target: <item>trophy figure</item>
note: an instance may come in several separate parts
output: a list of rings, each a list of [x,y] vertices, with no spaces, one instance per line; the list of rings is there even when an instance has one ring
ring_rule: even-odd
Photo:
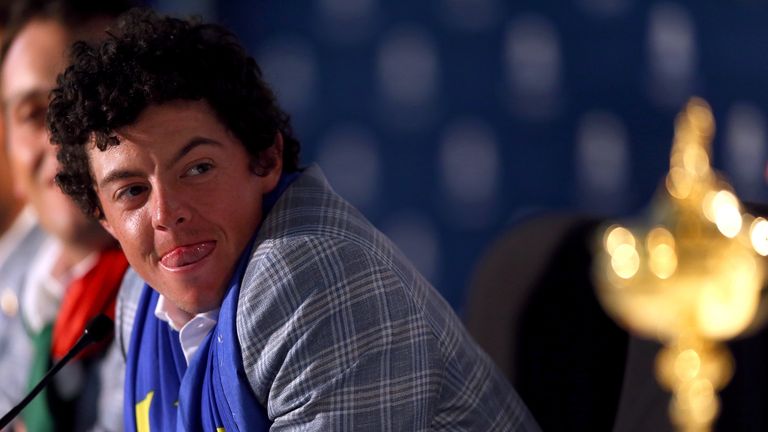
[[[677,118],[669,172],[652,204],[647,218],[631,226],[613,225],[602,231],[594,269],[598,298],[611,317],[633,334],[658,340],[664,345],[656,357],[656,372],[659,383],[671,392],[670,414],[673,425],[680,431],[709,431],[719,411],[718,393],[730,380],[734,368],[732,356],[723,342],[740,334],[755,324],[765,276],[762,257],[768,254],[768,220],[746,213],[731,187],[710,165],[711,144],[715,122],[709,106],[701,99],[693,98]]]

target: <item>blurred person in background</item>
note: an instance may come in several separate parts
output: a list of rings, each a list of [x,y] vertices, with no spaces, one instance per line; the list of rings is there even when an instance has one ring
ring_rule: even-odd
[[[509,384],[466,333],[452,309],[384,235],[330,188],[319,167],[298,168],[299,142],[293,137],[288,116],[280,109],[258,66],[229,31],[219,26],[162,17],[138,9],[126,15],[102,45],[76,44],[71,66],[60,78],[47,114],[52,140],[59,145],[59,185],[119,240],[131,264],[142,280],[121,290],[117,325],[120,333],[133,331],[128,344],[125,403],[125,430],[372,430],[539,430],[524,405]],[[120,316],[122,308],[137,312]]]
[[[5,146],[4,118],[0,115],[0,364],[4,363],[6,358],[12,358],[23,354],[18,352],[19,349],[23,350],[26,345],[19,346],[9,342],[18,320],[19,306],[19,296],[30,257],[34,254],[44,237],[43,232],[36,223],[33,211],[24,205],[24,201],[14,189],[7,152]],[[0,41],[4,34],[5,24],[8,18],[10,1],[2,1],[0,5]],[[0,399],[10,399],[9,386],[0,386]]]
[[[25,259],[25,275],[19,301],[19,318],[9,328],[13,355],[4,356],[0,365],[0,379],[3,389],[0,411],[7,412],[79,338],[90,319],[101,313],[113,316],[117,290],[128,264],[115,240],[94,221],[84,216],[77,207],[53,182],[58,166],[55,147],[50,144],[45,122],[50,92],[56,86],[56,77],[65,67],[70,45],[78,39],[101,37],[111,20],[130,6],[124,2],[40,0],[14,2],[10,10],[2,47],[0,71],[0,90],[6,130],[6,150],[17,195],[28,201],[40,226],[48,234],[36,251]],[[123,375],[106,360],[107,343],[88,349],[57,375],[51,384],[23,412],[16,425],[31,431],[67,430],[118,430],[120,426],[118,413],[122,394],[121,382],[113,377]]]

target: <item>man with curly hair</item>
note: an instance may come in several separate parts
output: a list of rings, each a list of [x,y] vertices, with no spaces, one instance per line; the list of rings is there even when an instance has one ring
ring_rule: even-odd
[[[537,430],[536,424],[509,384],[470,338],[449,306],[388,240],[330,188],[319,167],[298,168],[299,143],[292,134],[288,116],[281,111],[254,60],[248,56],[232,34],[220,26],[163,17],[141,10],[128,13],[102,45],[75,44],[71,65],[60,78],[47,115],[53,143],[58,144],[61,169],[56,179],[63,190],[119,240],[139,281],[123,283],[117,323],[126,351],[125,430],[248,430],[285,429],[318,430]]]

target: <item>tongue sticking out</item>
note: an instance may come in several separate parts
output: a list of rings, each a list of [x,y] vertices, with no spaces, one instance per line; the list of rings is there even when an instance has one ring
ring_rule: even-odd
[[[215,242],[203,242],[192,245],[178,247],[162,257],[161,261],[162,265],[168,268],[178,268],[193,264],[201,260],[210,254],[213,250],[215,246]]]

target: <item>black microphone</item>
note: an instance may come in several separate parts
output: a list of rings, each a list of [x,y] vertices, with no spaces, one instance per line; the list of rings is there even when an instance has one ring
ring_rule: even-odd
[[[81,336],[75,344],[46,374],[24,399],[5,415],[0,420],[0,430],[6,427],[38,394],[48,383],[54,375],[74,357],[90,344],[102,341],[112,333],[114,323],[110,318],[102,314],[96,317],[89,322]]]

